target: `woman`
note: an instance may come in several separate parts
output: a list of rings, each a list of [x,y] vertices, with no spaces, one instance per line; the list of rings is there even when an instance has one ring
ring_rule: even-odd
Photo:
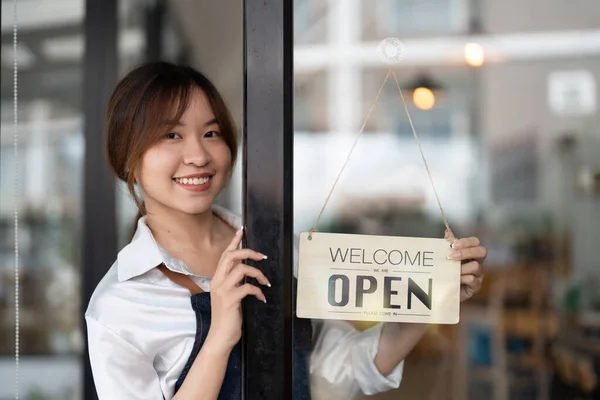
[[[259,263],[268,256],[252,249],[241,249],[243,233],[239,218],[212,203],[229,180],[237,152],[236,134],[229,113],[220,95],[206,77],[191,68],[152,62],[129,73],[117,86],[109,102],[106,146],[109,163],[116,176],[126,182],[139,210],[136,232],[130,243],[120,251],[116,261],[96,288],[86,312],[90,358],[99,399],[241,399],[241,300],[249,295],[267,303],[261,287],[270,286],[268,278],[257,268],[243,264],[248,259]],[[345,322],[316,323],[309,371],[315,382],[346,396],[362,393],[375,393],[399,386],[403,360],[425,331],[422,325],[381,324],[361,333]],[[472,238],[457,243],[466,259],[472,259],[463,266],[466,299],[480,287],[481,266],[486,251]],[[308,385],[295,388],[298,398],[308,398]],[[247,277],[255,278],[260,286],[242,282]]]

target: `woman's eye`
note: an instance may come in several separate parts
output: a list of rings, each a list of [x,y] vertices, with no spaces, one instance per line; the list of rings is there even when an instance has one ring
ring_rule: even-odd
[[[206,132],[204,136],[208,138],[218,137],[220,136],[219,132],[215,131]]]
[[[178,139],[182,137],[177,133],[171,132],[166,135],[165,138],[170,139]]]

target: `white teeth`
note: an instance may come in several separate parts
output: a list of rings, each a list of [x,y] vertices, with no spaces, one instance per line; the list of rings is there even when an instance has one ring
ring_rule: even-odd
[[[203,177],[201,178],[176,178],[175,180],[176,182],[188,185],[201,185],[207,183],[210,178],[211,177]]]

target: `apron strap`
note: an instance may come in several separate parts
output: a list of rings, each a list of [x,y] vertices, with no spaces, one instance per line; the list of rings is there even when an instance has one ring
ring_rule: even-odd
[[[191,278],[187,276],[170,270],[162,263],[158,268],[165,276],[176,284],[183,287],[187,288],[190,292],[193,295],[204,292]]]

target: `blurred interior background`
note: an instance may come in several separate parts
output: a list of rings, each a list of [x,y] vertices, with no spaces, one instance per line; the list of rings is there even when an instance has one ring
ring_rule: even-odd
[[[294,1],[294,194],[295,232],[305,231],[313,223],[388,70],[374,50],[382,39],[392,36],[402,40],[405,54],[396,71],[444,208],[457,236],[479,236],[489,249],[484,289],[462,308],[460,325],[433,326],[408,359],[401,388],[374,397],[378,399],[600,399],[600,213],[600,114],[597,95],[600,76],[600,3],[596,0],[311,0]],[[82,358],[81,281],[86,269],[81,260],[82,210],[83,179],[84,147],[82,94],[85,0],[21,0],[19,7],[19,60],[20,150],[18,161],[12,154],[12,0],[2,0],[0,236],[0,399],[13,398],[14,330],[13,176],[16,163],[20,170],[22,298],[21,317],[22,399],[83,399]],[[432,237],[443,236],[443,222],[396,88],[391,80],[384,90],[321,222],[322,231]],[[242,1],[119,0],[118,58],[119,77],[151,56],[151,41],[160,43],[161,59],[190,64],[207,73],[227,100],[238,127],[243,126],[243,56]],[[117,218],[119,249],[127,242],[135,209],[123,186],[117,188]],[[241,213],[241,172],[238,166],[230,186],[219,202]]]

